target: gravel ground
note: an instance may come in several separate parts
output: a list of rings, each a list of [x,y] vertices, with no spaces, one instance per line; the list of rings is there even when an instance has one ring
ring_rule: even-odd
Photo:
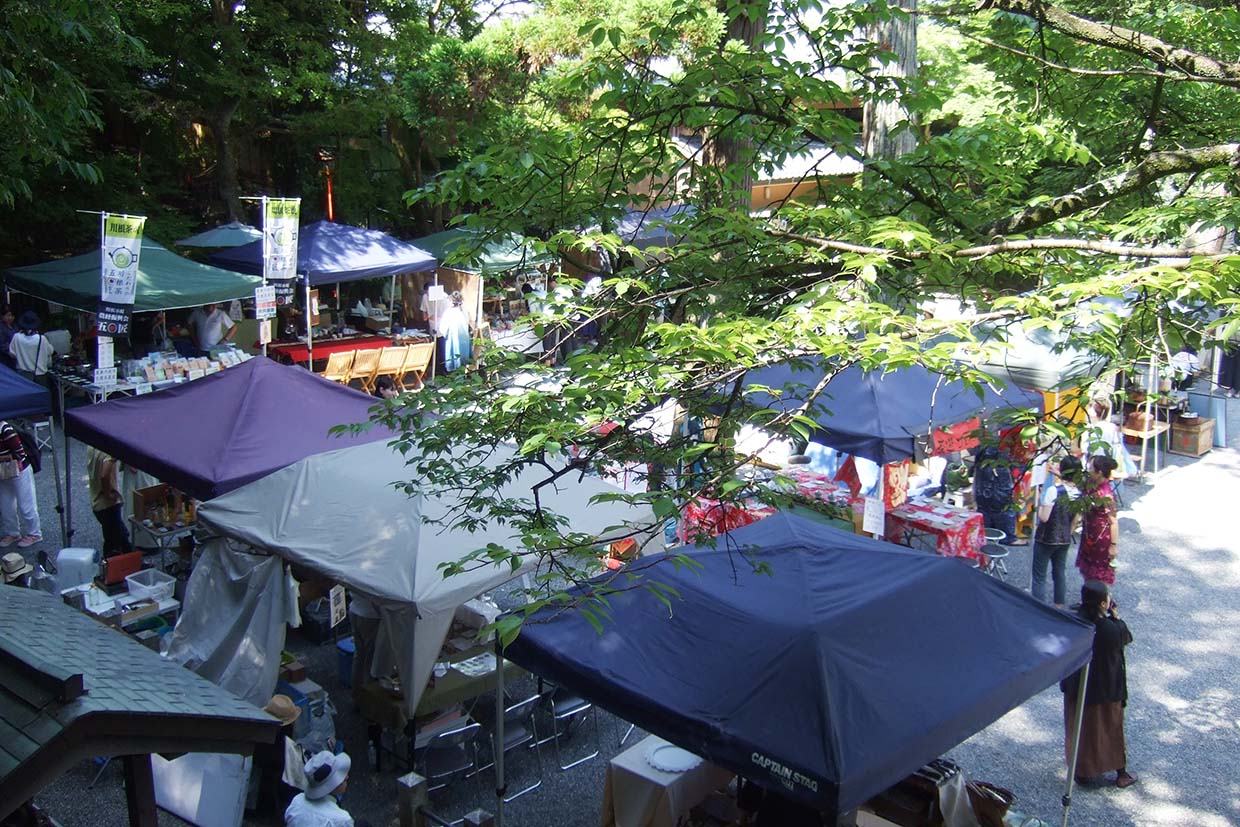
[[[1229,403],[1229,446],[1197,459],[1171,456],[1146,485],[1126,484],[1116,597],[1137,641],[1127,650],[1130,697],[1127,715],[1129,766],[1141,782],[1123,792],[1112,787],[1077,791],[1073,797],[1072,824],[1120,827],[1186,826],[1211,827],[1240,824],[1240,784],[1234,769],[1240,757],[1240,703],[1237,676],[1240,671],[1240,551],[1225,513],[1236,505],[1240,479],[1240,401]],[[1024,811],[1058,824],[1064,777],[1062,703],[1058,688],[1050,688],[949,753],[972,775],[1014,790]],[[378,826],[395,817],[395,769],[373,774],[366,755],[363,725],[353,712],[347,691],[337,684],[334,646],[314,646],[292,632],[287,645],[307,660],[311,676],[330,690],[339,712],[337,728],[355,762],[345,807]],[[584,827],[598,824],[605,762],[597,759],[565,772],[555,769],[552,749],[543,749],[544,786],[506,807],[506,823],[523,827]],[[96,786],[88,786],[99,767],[83,761],[35,799],[67,827],[118,827],[127,823],[119,763],[107,767]],[[99,547],[101,538],[87,501],[82,446],[75,443],[73,499],[76,532],[72,545]],[[52,553],[61,546],[50,472],[37,475],[45,543],[28,550],[30,560],[42,546]],[[455,819],[475,805],[492,809],[488,773],[477,787],[466,784],[459,797],[435,797],[436,806]],[[602,713],[600,727],[604,757],[614,755],[627,725]],[[1031,554],[1026,547],[1014,549],[1009,566],[1011,584],[1028,588]],[[531,757],[510,756],[517,783],[530,779]],[[593,741],[589,728],[572,739],[569,750],[581,749]],[[534,691],[530,679],[513,687],[515,695]],[[161,825],[180,825],[185,822],[161,811]],[[1080,579],[1072,569],[1068,592],[1079,592]],[[625,744],[631,745],[643,735],[637,731]]]

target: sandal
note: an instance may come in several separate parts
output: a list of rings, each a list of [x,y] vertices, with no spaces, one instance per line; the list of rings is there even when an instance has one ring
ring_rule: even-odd
[[[1123,789],[1137,783],[1138,779],[1136,776],[1124,771],[1117,774],[1115,785],[1118,788]]]

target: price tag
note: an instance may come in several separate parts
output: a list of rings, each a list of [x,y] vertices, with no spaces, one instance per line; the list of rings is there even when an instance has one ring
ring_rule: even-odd
[[[187,372],[187,378],[192,381],[193,380],[200,379],[205,376],[205,369],[192,369]]]
[[[153,390],[153,385],[148,382],[141,382],[136,385],[135,390],[135,395],[143,395],[151,393]]]
[[[863,532],[872,534],[879,538],[883,538],[885,531],[885,516],[882,499],[878,497],[865,497],[862,527]]]
[[[330,624],[333,629],[346,618],[345,588],[339,584],[331,588],[329,593],[330,607]]]

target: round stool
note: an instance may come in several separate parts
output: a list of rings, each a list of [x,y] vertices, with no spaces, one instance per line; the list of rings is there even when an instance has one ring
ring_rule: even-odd
[[[1010,552],[1009,546],[999,545],[1007,536],[1005,532],[998,529],[984,528],[985,543],[983,547],[983,553],[987,555],[988,563],[984,570],[989,574],[1005,581],[1007,572],[1005,561]]]

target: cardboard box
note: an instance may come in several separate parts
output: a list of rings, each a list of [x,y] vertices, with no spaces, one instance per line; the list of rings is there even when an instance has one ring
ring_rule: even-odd
[[[1173,424],[1168,449],[1171,453],[1192,456],[1201,456],[1212,448],[1215,420],[1206,418],[1200,418],[1195,420],[1185,421],[1179,421]]]
[[[280,680],[291,684],[298,683],[306,679],[306,668],[304,664],[298,660],[294,660],[282,666],[279,674]]]

